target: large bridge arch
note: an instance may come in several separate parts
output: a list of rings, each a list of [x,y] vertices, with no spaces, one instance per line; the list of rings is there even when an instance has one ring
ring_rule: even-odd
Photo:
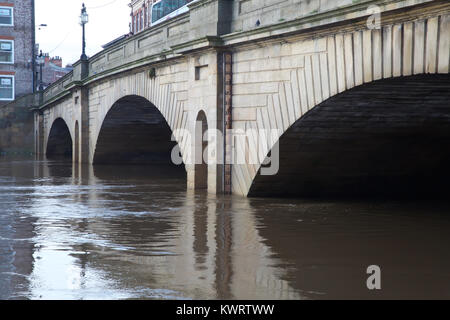
[[[246,130],[251,129],[269,131],[273,129],[278,130],[278,138],[287,133],[292,126],[325,101],[358,87],[363,88],[369,84],[396,78],[400,79],[414,76],[435,74],[449,75],[450,37],[450,16],[444,14],[440,16],[422,17],[414,21],[398,21],[381,20],[384,24],[378,29],[367,29],[367,25],[361,25],[359,30],[339,31],[325,33],[321,36],[284,38],[281,42],[274,41],[259,45],[253,49],[244,48],[235,52],[233,65],[234,75],[234,91],[239,93],[233,97],[233,128]],[[260,194],[269,196],[268,192],[255,192],[255,180],[259,176],[262,160],[261,156],[256,163],[234,164],[232,171],[232,185],[233,193],[244,195]],[[233,143],[234,155],[244,155],[248,158],[255,159],[262,148],[261,142],[250,136],[244,144],[239,138]],[[269,142],[269,151],[275,146],[279,139],[275,139]],[[251,91],[249,95],[244,90]],[[439,86],[439,80],[435,84]]]
[[[249,196],[299,196],[303,197],[358,196],[419,196],[424,197],[446,196],[450,193],[449,181],[450,143],[450,75],[421,75],[375,81],[346,91],[331,98],[314,107],[292,125],[278,140],[279,162],[279,170],[276,175],[256,175],[249,191]]]

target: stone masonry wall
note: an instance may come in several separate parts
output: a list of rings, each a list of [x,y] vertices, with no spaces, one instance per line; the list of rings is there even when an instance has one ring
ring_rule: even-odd
[[[14,4],[14,26],[0,26],[0,36],[9,37],[14,38],[14,64],[0,64],[0,71],[7,72],[15,72],[15,96],[18,97],[33,92],[33,88],[32,81],[33,77],[32,62],[33,37],[34,33],[33,16],[33,5],[34,1],[30,0],[2,0],[1,3],[10,4]],[[5,104],[5,102],[0,102],[0,104]]]
[[[34,132],[33,113],[30,111],[29,106],[32,100],[32,96],[26,96],[11,103],[0,107],[0,156],[4,155],[29,154],[33,153],[34,149]]]

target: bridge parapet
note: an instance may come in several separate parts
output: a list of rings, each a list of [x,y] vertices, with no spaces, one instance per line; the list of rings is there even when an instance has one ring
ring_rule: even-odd
[[[72,71],[65,75],[57,81],[55,82],[47,88],[46,89],[43,94],[43,102],[44,104],[49,102],[53,100],[63,93],[66,89],[73,81],[73,71]]]

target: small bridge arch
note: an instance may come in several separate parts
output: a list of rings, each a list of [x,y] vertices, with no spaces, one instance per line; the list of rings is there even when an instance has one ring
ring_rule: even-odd
[[[62,117],[58,117],[52,124],[48,137],[46,147],[46,157],[49,159],[60,159],[71,160],[73,155],[73,142],[72,135],[66,122]]]

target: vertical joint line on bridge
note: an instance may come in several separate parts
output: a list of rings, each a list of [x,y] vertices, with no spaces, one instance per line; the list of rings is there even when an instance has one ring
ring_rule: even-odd
[[[224,76],[224,118],[224,185],[224,194],[232,194],[232,166],[231,162],[232,156],[232,92],[232,52],[223,52]]]

